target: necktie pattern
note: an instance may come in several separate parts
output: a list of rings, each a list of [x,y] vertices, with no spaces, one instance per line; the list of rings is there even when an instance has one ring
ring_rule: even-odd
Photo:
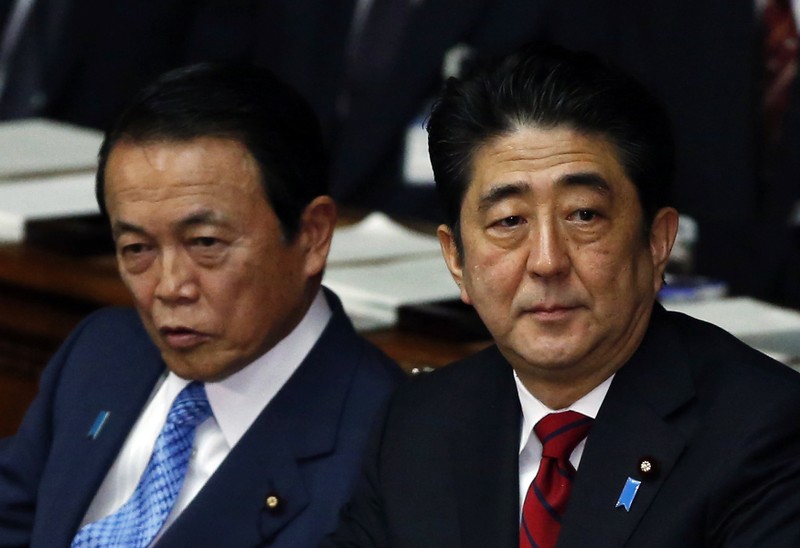
[[[174,504],[181,487],[193,446],[195,427],[212,415],[203,384],[193,381],[181,391],[172,404],[165,424],[155,443],[152,455],[132,496],[118,511],[102,519],[84,526],[78,533],[72,543],[72,548],[107,547],[143,547],[148,546],[163,524]]]
[[[538,472],[527,493],[524,501],[520,531],[520,548],[554,548],[560,531],[561,519],[565,511],[576,469],[569,463],[569,457],[581,440],[587,435],[593,419],[573,411],[548,414],[535,425],[534,432],[543,444],[541,464]]]
[[[790,0],[767,0],[763,13],[765,77],[764,86],[764,105],[765,125],[768,138],[772,141],[779,139],[781,121],[788,106],[791,87],[797,72],[798,36],[797,26],[794,20]]]

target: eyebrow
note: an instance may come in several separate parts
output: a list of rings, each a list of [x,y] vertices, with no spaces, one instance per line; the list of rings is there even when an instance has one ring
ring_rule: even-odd
[[[571,187],[589,187],[604,194],[611,192],[611,187],[607,180],[599,174],[595,172],[579,172],[577,173],[569,173],[559,178],[556,182],[560,185]]]
[[[146,234],[145,230],[137,225],[123,221],[118,220],[113,222],[112,229],[112,233],[115,238],[124,233],[134,233],[142,235]]]
[[[518,182],[502,183],[492,187],[489,191],[480,198],[478,206],[479,211],[485,211],[504,199],[515,196],[522,196],[533,192],[528,183],[520,181]],[[569,173],[559,177],[556,181],[557,186],[572,187],[588,187],[602,194],[606,194],[610,193],[611,189],[610,185],[606,179],[599,174],[594,172],[579,172],[577,173]]]
[[[219,214],[210,210],[203,210],[192,214],[178,221],[177,226],[179,229],[183,229],[194,226],[209,224],[220,225],[223,221]],[[135,224],[124,221],[116,221],[113,225],[112,232],[115,237],[123,233],[133,233],[142,235],[146,235],[147,231],[142,227]]]
[[[211,210],[203,210],[190,215],[180,220],[177,224],[180,228],[184,228],[192,226],[207,224],[223,224],[223,219],[219,214]]]
[[[492,206],[505,199],[512,196],[520,196],[528,194],[532,192],[530,186],[524,182],[514,182],[512,183],[502,183],[494,186],[485,194],[479,199],[478,208],[479,211],[484,211],[491,208]]]

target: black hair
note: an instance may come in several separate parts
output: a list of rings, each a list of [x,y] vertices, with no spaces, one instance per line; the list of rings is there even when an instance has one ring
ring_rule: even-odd
[[[460,208],[472,176],[473,160],[478,149],[492,140],[526,126],[545,128],[566,126],[583,133],[604,137],[614,146],[626,175],[636,187],[648,231],[657,210],[668,205],[674,171],[674,146],[670,123],[664,107],[644,86],[613,65],[589,53],[572,51],[556,46],[536,44],[526,46],[505,58],[480,68],[463,80],[449,78],[427,124],[430,156],[437,188],[446,223],[453,232],[458,252],[463,253],[460,229]]]
[[[123,140],[142,143],[160,140],[187,141],[201,137],[231,138],[242,143],[257,162],[266,197],[280,222],[285,239],[292,241],[299,228],[302,211],[316,197],[327,193],[327,163],[318,120],[304,99],[293,89],[264,68],[244,63],[200,63],[165,73],[141,91],[126,108],[105,135],[99,154],[99,165],[96,180],[96,195],[101,211],[106,215],[104,190],[106,164],[115,144]]]

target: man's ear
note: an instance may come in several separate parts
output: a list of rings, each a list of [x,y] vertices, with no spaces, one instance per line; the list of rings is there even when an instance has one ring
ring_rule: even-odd
[[[337,207],[331,196],[318,196],[307,205],[301,216],[301,226],[298,238],[306,257],[304,271],[307,277],[312,277],[322,273],[324,269],[329,251],[334,230],[337,220]]]
[[[663,278],[667,264],[677,233],[679,221],[679,214],[674,208],[666,207],[661,209],[656,213],[651,227],[650,236],[650,247],[654,268],[654,285],[656,292],[661,289],[663,282]]]
[[[447,225],[441,224],[437,230],[437,234],[445,262],[453,278],[460,290],[460,296],[462,301],[467,304],[472,304],[463,281],[463,271],[462,258],[459,253],[454,236],[451,229]]]

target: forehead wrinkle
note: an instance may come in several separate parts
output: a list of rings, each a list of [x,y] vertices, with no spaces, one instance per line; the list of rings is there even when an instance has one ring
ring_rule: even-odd
[[[611,194],[611,186],[605,178],[601,174],[594,172],[579,172],[577,173],[567,173],[557,178],[556,185],[564,187],[585,187],[595,191],[601,194]]]
[[[522,180],[517,182],[503,183],[492,186],[479,200],[478,211],[485,211],[504,199],[515,196],[525,196],[534,192],[530,185]],[[611,186],[603,176],[594,172],[566,173],[558,177],[555,182],[558,187],[584,187],[605,195],[611,193]]]
[[[220,224],[224,223],[224,216],[218,212],[211,209],[203,209],[203,210],[193,213],[177,221],[176,225],[180,228],[185,228],[193,226],[208,224]]]
[[[218,225],[225,224],[224,216],[218,212],[211,209],[205,209],[192,213],[178,220],[173,224],[178,230],[182,230],[199,225]],[[145,228],[130,222],[122,220],[116,220],[111,230],[115,236],[124,233],[129,232],[144,235],[148,233]]]
[[[200,180],[190,177],[173,178],[165,182],[157,178],[141,180],[138,177],[135,181],[126,180],[120,181],[113,179],[107,189],[108,200],[111,204],[115,203],[127,205],[134,204],[160,203],[166,200],[180,200],[195,199],[201,196],[207,195],[213,200],[218,193],[220,182],[209,176]]]

